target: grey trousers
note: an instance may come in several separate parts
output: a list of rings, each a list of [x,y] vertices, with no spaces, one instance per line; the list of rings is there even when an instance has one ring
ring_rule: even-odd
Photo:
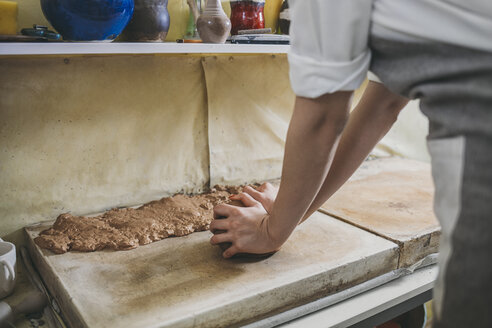
[[[371,69],[390,90],[410,98],[420,98],[421,110],[429,119],[428,147],[432,161],[432,172],[436,190],[435,194],[434,209],[442,227],[439,261],[439,274],[434,291],[434,327],[492,327],[492,53],[437,43],[411,43],[372,38],[370,44],[373,55]]]

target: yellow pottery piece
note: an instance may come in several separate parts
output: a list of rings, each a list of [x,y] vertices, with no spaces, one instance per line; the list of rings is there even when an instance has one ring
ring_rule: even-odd
[[[13,35],[17,34],[17,13],[18,11],[17,2],[9,1],[0,1],[0,34],[8,34]]]
[[[177,38],[178,39],[182,39],[186,33],[186,29],[188,21],[189,13],[189,8],[185,0],[169,0],[168,5],[168,10],[170,17],[170,27],[165,41],[175,42]]]
[[[264,10],[265,24],[265,28],[271,28],[273,33],[276,31],[277,27],[280,10],[283,0],[266,0]]]

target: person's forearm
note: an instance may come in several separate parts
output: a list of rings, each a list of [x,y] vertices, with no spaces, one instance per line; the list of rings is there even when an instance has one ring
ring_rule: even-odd
[[[303,217],[302,222],[320,207],[347,181],[368,155],[373,148],[390,129],[395,121],[399,112],[408,102],[406,98],[393,94],[381,84],[374,82],[370,82],[360,102],[351,114],[347,125],[343,132],[332,164],[324,182],[319,192],[308,210]]]
[[[316,99],[310,99],[297,97],[293,115],[289,127],[287,135],[283,165],[281,185],[268,222],[269,233],[280,245],[285,241],[310,207],[327,175],[341,133],[346,123],[352,92],[338,92],[333,94],[328,94]]]

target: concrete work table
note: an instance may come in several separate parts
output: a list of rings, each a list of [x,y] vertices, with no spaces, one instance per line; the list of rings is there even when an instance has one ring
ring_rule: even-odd
[[[58,256],[36,246],[33,240],[50,223],[34,225],[26,228],[31,256],[45,283],[61,309],[64,318],[71,326],[90,327],[202,327],[231,326],[270,327],[292,321],[287,325],[304,326],[308,323],[322,322],[326,327],[326,315],[331,318],[329,326],[342,327],[369,320],[377,324],[428,300],[435,276],[435,267],[428,267],[411,274],[416,268],[435,263],[437,243],[427,241],[438,236],[439,230],[431,211],[432,186],[427,185],[428,178],[417,179],[397,178],[403,171],[414,177],[425,176],[429,171],[429,165],[398,159],[367,161],[339,193],[338,198],[356,183],[360,194],[342,202],[349,205],[361,201],[369,209],[373,207],[385,209],[379,215],[396,220],[380,220],[386,225],[374,227],[374,217],[355,211],[337,213],[338,218],[318,212],[297,228],[291,237],[278,253],[266,259],[222,259],[218,248],[209,245],[210,232],[194,233],[184,237],[166,239],[125,252],[103,251],[88,253],[70,252]],[[406,190],[397,207],[392,206],[393,197],[387,196],[387,187],[372,180],[386,181],[388,177],[392,178],[391,188]],[[397,226],[402,207],[408,215],[417,207],[416,215],[404,216],[413,229],[406,229]],[[397,239],[395,234],[384,235],[389,231],[401,232],[405,238]],[[304,318],[293,320],[315,311],[319,311]],[[327,207],[322,211],[329,212],[333,207]]]
[[[222,258],[220,249],[209,244],[210,232],[201,232],[178,238],[169,238],[128,251],[102,251],[90,253],[71,252],[59,255],[38,248],[31,240],[48,225],[28,226],[29,249],[34,262],[50,292],[56,299],[65,320],[73,327],[221,327],[241,326],[310,302],[396,270],[398,261],[398,247],[394,243],[321,213],[317,212],[305,223],[298,228],[279,252],[266,259],[242,259],[226,260]]]
[[[418,270],[413,273],[369,290],[333,305],[325,307],[322,299],[276,316],[266,318],[250,325],[250,327],[269,327],[302,328],[306,327],[315,328],[335,327],[339,328],[350,327],[372,327],[407,311],[415,306],[423,303],[431,299],[432,290],[437,273],[437,266],[433,265]],[[27,279],[25,267],[19,262],[18,269],[19,279],[17,283],[15,294],[9,297],[7,301],[15,303],[20,301],[25,295],[34,289]],[[36,322],[47,321],[45,316],[38,319],[17,320],[15,324],[17,328],[30,328]],[[54,327],[48,325],[48,328]]]

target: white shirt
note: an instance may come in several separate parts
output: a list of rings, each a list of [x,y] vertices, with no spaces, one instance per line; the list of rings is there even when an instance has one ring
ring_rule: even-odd
[[[290,77],[292,88],[297,95],[312,98],[342,90],[356,90],[365,78],[369,67],[371,54],[368,45],[369,35],[395,40],[411,42],[421,42],[436,41],[464,47],[492,52],[492,0],[289,0],[291,23],[290,31],[291,45],[288,56],[290,67]]]

